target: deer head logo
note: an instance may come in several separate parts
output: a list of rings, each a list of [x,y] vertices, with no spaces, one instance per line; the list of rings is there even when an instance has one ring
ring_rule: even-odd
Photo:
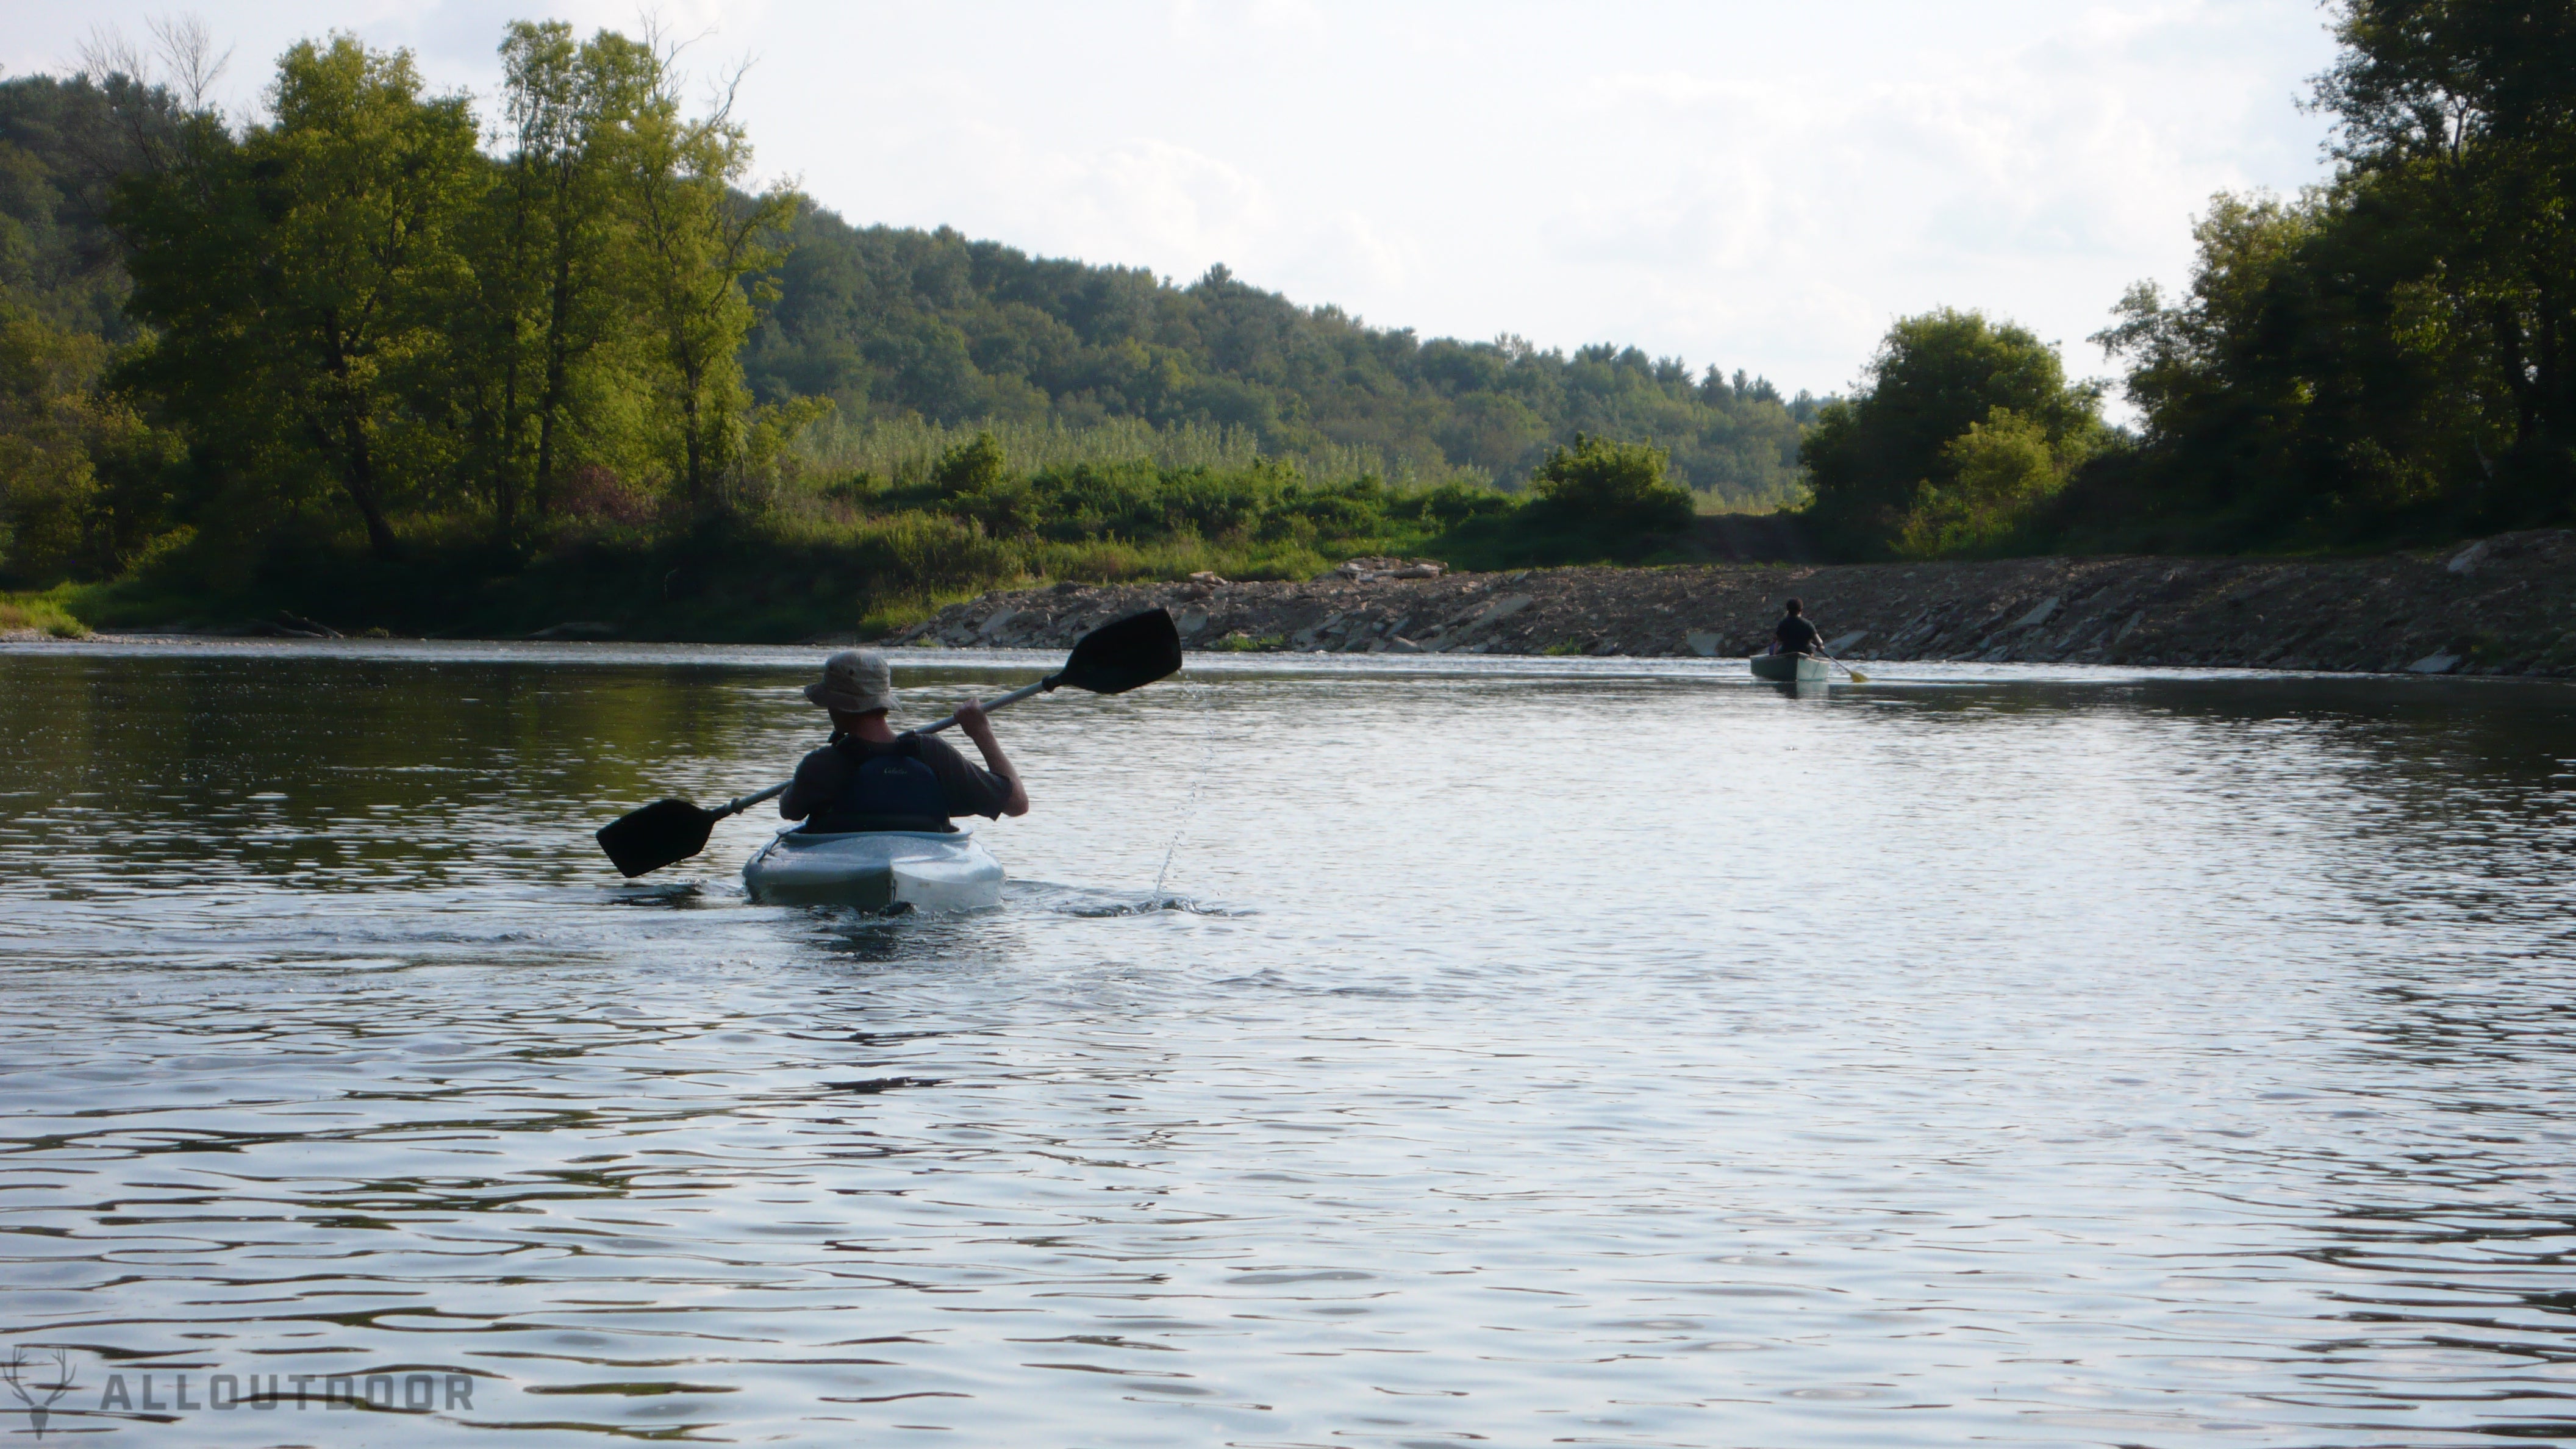
[[[52,1346],[49,1357],[30,1354],[30,1347],[43,1349],[44,1345],[13,1345],[5,1365],[0,1365],[0,1377],[29,1412],[37,1437],[43,1437],[51,1405],[75,1387],[76,1381],[68,1347]],[[46,1377],[50,1363],[50,1382]]]

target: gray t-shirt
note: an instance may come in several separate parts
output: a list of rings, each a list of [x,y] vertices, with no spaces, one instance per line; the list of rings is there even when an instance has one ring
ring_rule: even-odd
[[[977,815],[998,819],[1011,799],[1011,783],[967,760],[958,750],[936,735],[919,736],[919,758],[937,776],[948,815]],[[841,747],[827,745],[806,755],[797,766],[790,789],[779,799],[782,818],[801,821],[830,806],[848,784],[857,763]],[[860,743],[861,758],[895,752],[895,746]]]

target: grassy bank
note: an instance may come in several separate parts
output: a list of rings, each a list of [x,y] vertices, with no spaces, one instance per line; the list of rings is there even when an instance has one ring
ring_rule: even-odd
[[[509,638],[570,621],[604,625],[619,638],[775,643],[829,635],[879,636],[983,591],[1064,581],[1103,584],[1175,579],[1204,571],[1239,580],[1304,580],[1360,555],[1430,556],[1469,569],[1673,560],[1685,537],[1669,519],[1653,526],[1566,501],[1500,492],[1469,478],[1402,488],[1369,473],[1316,483],[1292,460],[1250,454],[1230,466],[1138,456],[1019,470],[996,437],[979,434],[928,459],[804,460],[742,490],[730,506],[685,517],[604,484],[570,500],[538,550],[514,553],[492,548],[484,521],[470,516],[418,519],[404,529],[397,559],[374,558],[355,529],[274,530],[259,542],[187,535],[158,548],[124,579],[44,595],[63,618],[105,628],[243,629],[317,624],[345,633]]]
[[[41,593],[0,593],[0,637],[33,633],[58,638],[84,638],[92,631],[77,614],[81,599],[90,591],[67,585]]]

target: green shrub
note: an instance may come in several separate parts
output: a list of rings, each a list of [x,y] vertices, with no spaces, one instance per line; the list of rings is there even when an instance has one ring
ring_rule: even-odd
[[[1647,444],[1627,444],[1579,432],[1572,447],[1557,448],[1533,475],[1533,487],[1540,497],[1560,511],[1591,525],[1639,531],[1675,532],[1688,526],[1695,511],[1691,493],[1665,480],[1666,452]]]
[[[2072,450],[2053,446],[2042,423],[1998,406],[1940,450],[1948,471],[1948,483],[1921,482],[1900,524],[1892,546],[1901,557],[1920,558],[1979,551],[2001,545],[2029,516],[2032,509],[2065,487]]]
[[[1390,514],[1419,519],[1432,527],[1450,528],[1474,519],[1507,515],[1520,506],[1520,500],[1492,488],[1463,482],[1452,481],[1410,496],[1394,500],[1389,507]]]
[[[885,481],[871,470],[862,468],[841,478],[825,484],[818,490],[821,496],[830,501],[853,507],[863,506],[877,498],[885,490]]]
[[[941,495],[951,497],[984,492],[998,485],[1005,475],[1006,461],[1003,449],[990,431],[979,431],[973,438],[944,452],[932,470],[932,483]]]
[[[0,595],[0,634],[34,631],[65,639],[88,637],[91,632],[88,626],[72,614],[67,606],[67,588],[58,588],[47,592]]]

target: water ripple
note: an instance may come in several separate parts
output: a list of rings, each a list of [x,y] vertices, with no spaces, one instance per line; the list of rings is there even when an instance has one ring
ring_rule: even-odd
[[[987,837],[1017,878],[996,911],[890,918],[747,905],[733,873],[763,832],[743,821],[666,879],[618,883],[587,835],[639,800],[758,789],[813,733],[792,685],[809,652],[356,646],[0,651],[0,981],[0,1328],[15,1346],[63,1346],[50,1427],[194,1444],[531,1440],[876,1443],[931,1430],[1011,1444],[1881,1443],[2427,1445],[2576,1438],[2576,1127],[2567,1126],[2576,953],[2566,690],[2470,684],[1927,667],[1883,685],[1791,700],[1699,663],[1193,661],[1191,689],[1030,703],[1003,722],[1039,808]],[[995,655],[904,665],[910,708],[1029,675],[1038,660]]]

